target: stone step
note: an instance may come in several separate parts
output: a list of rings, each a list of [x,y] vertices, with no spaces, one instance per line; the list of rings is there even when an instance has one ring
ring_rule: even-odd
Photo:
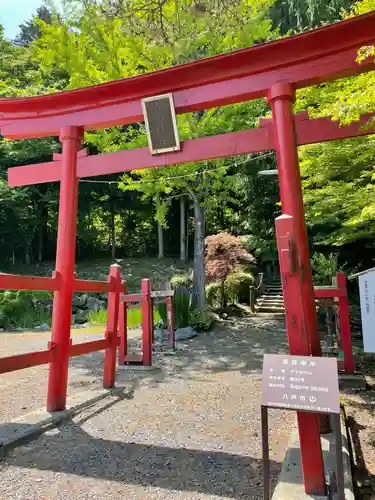
[[[285,313],[285,311],[284,307],[276,306],[267,306],[259,305],[261,306],[256,306],[256,310],[261,313]]]
[[[284,305],[284,303],[283,299],[272,299],[268,298],[264,299],[265,298],[261,298],[258,300],[258,304],[261,303],[269,305],[270,304],[279,304]]]
[[[274,301],[282,301],[283,303],[283,296],[281,295],[262,295],[259,299],[259,300]]]

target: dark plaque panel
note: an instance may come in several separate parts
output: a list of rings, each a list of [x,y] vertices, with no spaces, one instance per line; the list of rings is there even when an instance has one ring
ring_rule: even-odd
[[[151,144],[151,149],[154,151],[169,149],[174,149],[178,148],[178,139],[175,133],[173,114],[171,106],[171,102],[168,96],[165,96],[151,100],[145,100],[144,103],[145,111],[147,116],[148,128]]]
[[[261,402],[262,406],[284,408],[292,410],[316,412],[333,414],[340,414],[340,408],[337,360],[333,358],[266,354],[263,363],[262,389]]]

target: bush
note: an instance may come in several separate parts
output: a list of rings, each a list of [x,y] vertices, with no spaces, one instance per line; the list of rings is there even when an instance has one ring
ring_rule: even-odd
[[[221,303],[221,296],[222,284],[219,282],[215,282],[207,285],[206,286],[206,293],[207,303],[209,307],[213,308],[220,307]]]
[[[205,331],[209,330],[212,325],[213,320],[211,315],[209,312],[203,313],[201,311],[197,310],[192,310],[190,313],[190,326],[199,332],[201,331]]]
[[[315,252],[312,256],[311,261],[314,283],[314,285],[332,285],[332,279],[336,274],[339,270],[338,261],[338,255],[332,253],[327,256],[321,253]]]
[[[43,302],[52,298],[52,294],[48,292],[38,291],[10,291],[0,292],[0,327],[5,328],[32,328],[41,324],[46,323],[50,324],[51,320],[51,313],[46,310]]]
[[[254,279],[251,273],[239,270],[231,274],[226,278],[224,288],[227,302],[238,303],[249,303],[249,287],[254,283]]]
[[[173,304],[174,318],[175,328],[182,328],[190,325],[191,296],[192,294],[192,282],[190,278],[186,275],[177,275],[172,277],[170,283],[172,288],[175,292],[173,299]]]

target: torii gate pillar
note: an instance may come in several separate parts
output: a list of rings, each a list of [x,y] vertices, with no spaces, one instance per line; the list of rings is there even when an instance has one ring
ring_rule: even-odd
[[[268,99],[272,110],[278,166],[280,193],[283,215],[291,216],[294,223],[294,229],[295,241],[298,259],[300,281],[298,289],[294,292],[300,294],[300,307],[298,311],[299,321],[293,323],[292,317],[287,319],[289,346],[291,354],[321,356],[321,350],[319,338],[311,267],[309,253],[308,237],[304,217],[304,210],[293,109],[293,105],[295,94],[294,89],[289,83],[277,83],[270,89]],[[307,413],[297,413],[301,448],[301,456],[306,494],[325,494],[325,479],[321,447],[318,416]],[[294,297],[284,297],[290,302]],[[280,248],[281,241],[277,241]]]
[[[61,129],[60,138],[62,145],[62,166],[60,188],[58,227],[56,261],[56,272],[60,275],[61,283],[59,290],[55,292],[52,322],[52,338],[50,346],[54,353],[53,360],[50,364],[48,387],[47,408],[49,412],[64,410],[66,405],[66,400],[70,339],[72,299],[75,261],[76,235],[78,198],[77,155],[83,136],[83,127],[65,127]]]

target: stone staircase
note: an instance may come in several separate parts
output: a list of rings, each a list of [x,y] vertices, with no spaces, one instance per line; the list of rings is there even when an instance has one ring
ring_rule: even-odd
[[[258,298],[257,304],[255,308],[257,313],[278,314],[285,314],[284,303],[283,299],[281,281],[279,280],[274,280],[265,282],[263,294]]]

